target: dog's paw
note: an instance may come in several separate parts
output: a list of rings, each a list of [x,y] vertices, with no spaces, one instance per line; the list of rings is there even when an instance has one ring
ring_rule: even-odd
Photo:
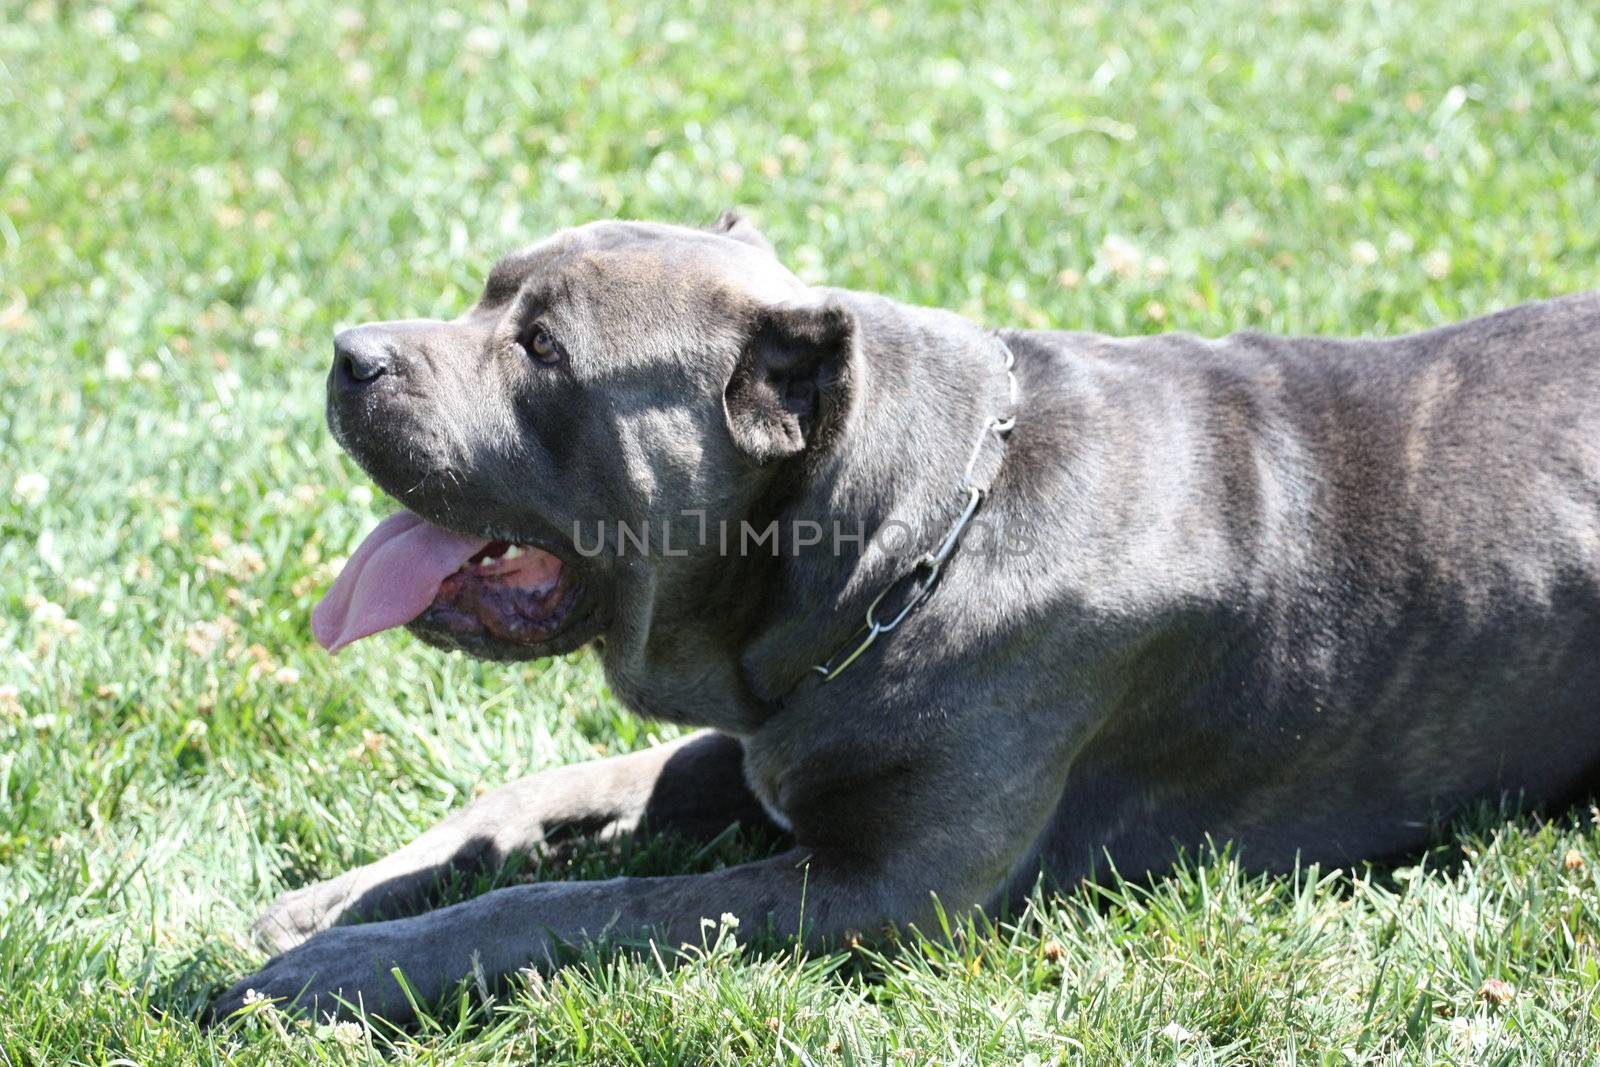
[[[305,886],[282,894],[252,923],[251,932],[257,943],[265,950],[272,953],[284,953],[302,944],[313,936],[338,924],[351,904],[354,888],[347,876]]]
[[[413,1017],[411,1002],[392,973],[399,967],[413,993],[424,1001],[436,998],[442,988],[425,950],[426,939],[417,937],[408,919],[329,929],[268,960],[258,972],[237,982],[213,1002],[207,1012],[208,1023],[224,1023],[245,1007],[261,1000],[270,1001],[276,1009],[291,1013],[307,1012],[316,1021],[349,1018],[363,1011],[400,1024]]]

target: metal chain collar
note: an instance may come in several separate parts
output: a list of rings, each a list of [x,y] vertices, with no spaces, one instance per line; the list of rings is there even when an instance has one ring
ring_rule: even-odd
[[[992,433],[1002,444],[1015,425],[1019,394],[1018,384],[1014,371],[1014,353],[997,332],[992,334],[1003,354],[1008,385],[1009,413],[1003,417],[990,416],[976,439],[963,473],[961,487],[966,503],[935,549],[923,554],[912,569],[899,577],[876,596],[867,609],[865,622],[848,644],[827,661],[812,667],[824,683],[834,679],[872,646],[879,636],[894,630],[922,603],[931,595],[944,566],[959,545],[962,536],[988,493],[988,486],[972,485],[973,473],[984,444]],[[900,610],[888,621],[878,621],[877,612],[881,604],[895,591],[910,588],[910,593]]]

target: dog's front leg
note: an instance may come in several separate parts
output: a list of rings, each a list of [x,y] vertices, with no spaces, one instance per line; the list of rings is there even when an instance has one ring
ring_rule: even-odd
[[[706,874],[512,886],[414,917],[333,928],[274,958],[219,999],[213,1012],[226,1017],[251,989],[322,1012],[337,1010],[339,999],[359,1003],[394,1020],[409,1014],[409,1006],[391,972],[398,967],[420,1000],[431,1001],[474,972],[491,978],[529,966],[547,966],[562,944],[650,934],[668,948],[701,941],[701,920],[734,914],[744,930],[803,935],[809,945],[832,940],[852,929],[871,935],[888,923],[924,925],[933,913],[933,896],[954,911],[986,903],[1015,875],[1046,825],[1060,792],[1059,754],[1028,731],[987,731],[981,760],[955,729],[980,730],[987,721],[923,720],[941,731],[914,748],[902,730],[892,769],[915,766],[919,775],[860,773],[867,749],[850,731],[852,721],[870,730],[878,720],[861,715],[840,724],[845,736],[837,747],[811,746],[802,759],[790,760],[781,805],[795,822],[797,846],[783,854]]]
[[[515,853],[536,849],[557,832],[572,831],[606,836],[630,832],[645,824],[695,836],[712,836],[735,822],[769,822],[744,780],[741,742],[724,734],[699,733],[662,746],[627,755],[551,769],[489,791],[393,854],[329,880],[291,891],[278,898],[252,927],[263,946],[280,953],[331,927],[356,920],[398,915],[415,908],[449,871],[495,868]]]
[[[778,856],[706,874],[569,883],[540,883],[499,889],[458,904],[408,918],[332,928],[268,962],[260,972],[237,983],[212,1006],[213,1018],[223,1019],[243,1005],[247,991],[293,1003],[318,1017],[345,1013],[341,1000],[397,1022],[410,1016],[409,1002],[390,972],[397,967],[422,1003],[434,1002],[457,981],[478,973],[491,979],[529,966],[548,967],[560,946],[610,935],[653,934],[664,947],[701,943],[703,918],[715,921],[726,912],[740,918],[744,931],[760,931],[769,919],[775,932],[789,935],[804,928],[807,942],[835,939],[847,930],[877,931],[886,920],[926,916],[930,899],[927,887],[897,876],[860,856],[795,849]]]

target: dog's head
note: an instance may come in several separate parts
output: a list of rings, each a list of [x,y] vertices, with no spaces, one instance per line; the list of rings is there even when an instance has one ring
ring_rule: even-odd
[[[730,212],[707,230],[645,223],[603,222],[565,231],[496,263],[476,304],[454,321],[413,320],[371,323],[339,333],[328,383],[328,421],[337,440],[384,489],[410,510],[387,521],[357,551],[314,619],[317,637],[332,648],[402,622],[429,642],[496,659],[524,659],[570,651],[603,632],[639,589],[656,601],[692,576],[719,547],[714,531],[725,520],[737,523],[782,468],[822,449],[850,412],[855,342],[850,314],[818,297],[783,267],[751,224]]]

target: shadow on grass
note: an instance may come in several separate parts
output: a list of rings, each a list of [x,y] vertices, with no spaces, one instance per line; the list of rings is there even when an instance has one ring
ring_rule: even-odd
[[[418,914],[469,900],[496,889],[535,882],[561,882],[703,873],[777,854],[790,844],[786,836],[761,826],[732,823],[708,840],[673,832],[621,834],[601,841],[584,835],[582,827],[562,828],[538,851],[497,857],[486,840],[468,840],[451,861],[399,881],[374,887],[351,908],[352,922],[378,921]],[[254,966],[233,953],[206,946],[188,956],[152,967],[146,986],[150,1010],[164,1017],[199,1019],[212,999]],[[291,868],[290,890],[318,881],[318,873],[295,863]],[[564,964],[595,955],[593,949],[571,952]],[[626,950],[628,942],[618,941],[600,946],[605,951]]]
[[[1307,868],[1280,874],[1252,874],[1240,867],[1230,847],[1210,845],[1190,855],[1178,849],[1171,868],[1139,878],[1110,877],[1064,889],[1039,880],[1019,906],[1006,906],[993,915],[939,916],[932,930],[886,930],[806,956],[798,951],[793,939],[750,923],[739,931],[738,957],[752,964],[791,960],[825,982],[871,995],[903,977],[907,949],[917,971],[937,972],[976,968],[996,941],[1025,946],[1024,956],[1048,957],[1049,921],[1075,923],[1122,913],[1133,934],[1142,924],[1136,916],[1161,895],[1172,905],[1201,897],[1223,877],[1241,886],[1282,882],[1286,901],[1308,889],[1323,897],[1348,900],[1364,885],[1400,895],[1421,872],[1454,878],[1503,830],[1518,823],[1536,831],[1547,823],[1589,819],[1591,799],[1545,810],[1530,810],[1512,797],[1434,823],[1423,849],[1346,868]],[[787,837],[764,828],[734,823],[708,841],[672,832],[627,834],[599,841],[576,832],[558,837],[536,854],[518,854],[492,864],[468,862],[435,872],[424,890],[409,897],[407,907],[375,911],[366,918],[396,917],[464,901],[496,888],[539,881],[572,881],[701,873],[769,856],[788,846]],[[148,1009],[171,1020],[197,1020],[211,999],[235,979],[242,962],[236,954],[207,947],[153,969],[146,986]],[[504,1024],[506,1013],[491,1011],[548,980],[524,974],[498,980],[487,991],[464,981],[426,1017],[403,1028],[382,1028],[395,1037],[447,1030],[464,1041]],[[559,963],[590,983],[613,982],[616,969],[631,964],[670,969],[694,963],[717,949],[720,932],[711,927],[705,945],[667,949],[647,937],[615,938],[568,949]]]

